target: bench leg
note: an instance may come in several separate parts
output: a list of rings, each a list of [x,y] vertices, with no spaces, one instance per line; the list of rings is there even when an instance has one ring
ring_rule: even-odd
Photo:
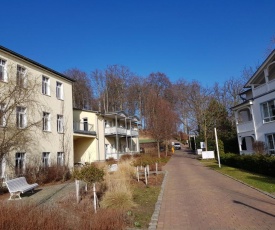
[[[10,193],[10,197],[9,200],[14,200],[12,199],[13,196],[17,196],[18,197],[17,199],[21,199],[20,192],[12,192],[12,193]],[[16,198],[15,199],[16,199]]]

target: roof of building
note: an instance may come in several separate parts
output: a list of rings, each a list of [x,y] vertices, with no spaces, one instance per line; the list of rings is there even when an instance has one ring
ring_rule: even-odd
[[[260,72],[261,74],[261,70],[262,72],[264,68],[270,61],[274,56],[275,54],[275,49],[274,49],[263,62],[255,72],[252,76],[247,82],[244,87],[244,88],[248,88],[251,87],[251,84],[255,77],[257,77]]]
[[[28,62],[36,66],[44,69],[57,75],[70,81],[74,82],[76,81],[72,79],[65,75],[54,70],[39,63],[31,59],[24,56],[9,49],[0,45],[0,50],[5,51],[3,52],[9,53],[9,54],[17,57],[18,58],[23,59],[23,60]]]

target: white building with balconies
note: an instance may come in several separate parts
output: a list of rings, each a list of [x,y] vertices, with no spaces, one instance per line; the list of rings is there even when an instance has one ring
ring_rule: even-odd
[[[244,102],[232,108],[235,114],[237,131],[240,154],[249,154],[253,153],[253,141],[259,141],[264,142],[268,153],[271,154],[275,154],[275,51],[274,49],[267,58],[244,86],[247,90],[240,94],[240,95]]]
[[[134,116],[127,116],[124,112],[102,113],[94,111],[74,109],[73,116],[73,124],[74,132],[73,136],[74,142],[74,160],[75,164],[81,164],[90,163],[96,161],[103,161],[109,158],[119,159],[121,155],[128,153],[132,154],[139,152],[139,145],[138,118]]]

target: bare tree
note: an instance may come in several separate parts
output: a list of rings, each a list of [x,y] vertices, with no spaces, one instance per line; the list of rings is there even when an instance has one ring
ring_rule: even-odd
[[[91,77],[94,83],[97,87],[96,96],[99,102],[100,110],[104,112],[113,111],[118,111],[127,110],[127,106],[128,102],[127,98],[129,87],[129,83],[131,79],[134,75],[129,69],[128,67],[117,65],[113,65],[107,67],[104,71],[96,70],[92,72]]]
[[[78,69],[74,68],[75,69],[70,69],[64,72],[65,76],[66,75],[75,81],[73,85],[73,104],[74,108],[83,109],[92,109],[93,101],[94,101],[92,88],[91,81],[87,74],[84,72]]]
[[[30,147],[34,142],[33,138],[35,134],[36,127],[41,127],[41,117],[36,114],[41,113],[43,107],[39,98],[41,87],[41,83],[39,83],[37,78],[30,73],[24,72],[24,81],[20,81],[21,77],[20,73],[17,72],[15,65],[9,65],[7,72],[9,73],[8,78],[8,82],[4,82],[0,81],[0,162],[5,158],[9,162],[8,154],[11,152],[21,150],[28,151]]]
[[[170,139],[176,128],[176,116],[172,109],[171,108],[170,103],[165,100],[161,98],[159,98],[158,93],[153,90],[150,90],[150,94],[148,94],[146,102],[146,112],[147,120],[146,118],[147,126],[147,130],[151,133],[152,137],[156,140],[157,144],[158,152],[158,157],[160,157],[160,144],[162,141],[166,141],[166,146],[168,142],[168,139]]]

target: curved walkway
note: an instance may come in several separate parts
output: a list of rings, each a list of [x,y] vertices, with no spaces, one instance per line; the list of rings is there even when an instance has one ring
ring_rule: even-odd
[[[275,229],[275,199],[272,198],[256,190],[234,180],[204,166],[189,152],[185,148],[181,151],[177,151],[165,167],[168,173],[158,221],[157,229],[162,230],[170,230],[201,229],[205,230],[210,229],[212,230],[219,229]]]

